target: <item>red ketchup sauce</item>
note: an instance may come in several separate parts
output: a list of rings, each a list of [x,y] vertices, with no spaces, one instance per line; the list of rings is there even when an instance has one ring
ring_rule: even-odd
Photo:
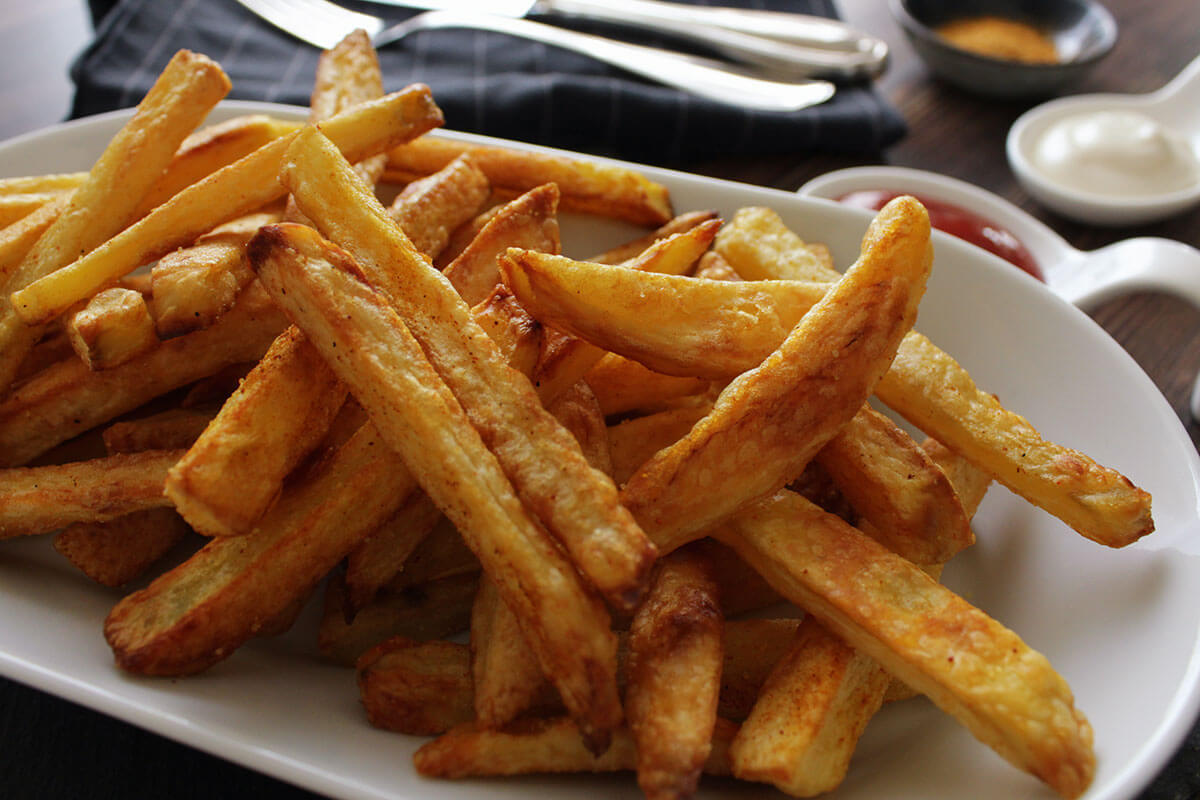
[[[1045,281],[1043,273],[1030,252],[1011,232],[968,210],[946,203],[913,194],[928,210],[932,227],[971,243],[999,256],[1040,280]],[[848,205],[878,211],[892,199],[907,193],[884,190],[863,190],[849,193],[836,199]]]

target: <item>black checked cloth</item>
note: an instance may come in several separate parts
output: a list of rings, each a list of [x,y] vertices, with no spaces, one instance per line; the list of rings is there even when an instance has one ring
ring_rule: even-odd
[[[902,118],[867,85],[841,85],[832,101],[794,113],[765,113],[724,105],[650,83],[576,53],[495,33],[456,29],[421,31],[379,50],[387,91],[418,81],[429,84],[450,128],[656,164],[675,164],[728,155],[802,154],[809,152],[876,154],[904,134]],[[173,54],[181,47],[203,53],[219,62],[233,81],[232,98],[307,105],[320,51],[263,22],[232,0],[120,0],[93,5],[98,18],[96,37],[72,67],[76,90],[73,118],[136,105]],[[832,0],[721,0],[721,4],[837,16]],[[415,12],[386,6],[344,2],[360,10],[398,21]]]

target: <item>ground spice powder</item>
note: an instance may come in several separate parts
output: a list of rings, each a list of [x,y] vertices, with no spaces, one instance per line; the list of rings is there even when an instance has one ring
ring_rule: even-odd
[[[1027,63],[1052,63],[1060,60],[1054,43],[1048,36],[1029,24],[993,16],[983,16],[952,21],[936,28],[937,34],[955,46],[985,56]]]

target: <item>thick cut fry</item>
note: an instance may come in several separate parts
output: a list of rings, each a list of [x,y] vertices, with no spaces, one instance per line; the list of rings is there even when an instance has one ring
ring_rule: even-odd
[[[105,586],[120,587],[141,576],[176,545],[190,530],[184,521],[170,508],[152,508],[122,516],[107,522],[74,523],[55,535],[54,548],[91,579]]]
[[[394,510],[394,496],[410,485],[407,475],[397,477],[390,467],[395,459],[370,425],[365,427],[286,494],[252,533],[244,537],[215,539],[181,565],[161,576],[146,588],[124,598],[109,615],[103,629],[119,666],[132,672],[149,675],[180,675],[198,672],[226,657],[313,588],[346,553]]]
[[[362,654],[357,666],[357,679],[361,698],[369,721],[373,726],[412,735],[435,735],[474,718],[473,691],[469,649],[465,646],[447,641],[420,642],[396,636]]]
[[[617,492],[610,479],[587,464],[576,441],[545,409],[528,381],[510,368],[447,279],[417,253],[371,193],[348,171],[346,161],[327,140],[314,131],[298,138],[284,175],[303,211],[333,240],[345,245],[371,284],[390,301],[474,426],[478,428],[525,505],[564,546],[579,569],[615,608],[629,609],[637,602],[654,558],[654,548],[626,510],[617,501]]]
[[[510,365],[522,374],[531,375],[537,364],[545,333],[543,327],[529,315],[515,298],[502,286],[497,286],[486,299],[472,309],[472,313],[478,323],[495,343]]]
[[[141,293],[130,289],[115,287],[96,294],[83,309],[71,316],[67,329],[74,351],[91,370],[110,369],[153,350],[159,343],[153,319]]]
[[[673,407],[687,398],[700,397],[710,389],[710,382],[697,378],[662,375],[631,359],[611,353],[605,355],[586,373],[585,380],[595,394],[604,415],[608,417],[635,412],[646,414],[653,413]]]
[[[517,247],[557,254],[560,248],[559,228],[556,214],[559,200],[559,190],[553,183],[535,188],[500,208],[461,254],[444,269],[444,274],[467,303],[472,306],[480,302],[490,294],[499,281],[496,259],[510,247]]]
[[[391,637],[399,636],[415,640],[434,640],[456,635],[467,630],[470,624],[472,603],[477,591],[479,576],[477,572],[449,576],[395,590],[388,588],[382,590],[368,603],[355,611],[351,620],[345,602],[344,584],[339,580],[330,580],[326,589],[324,610],[318,634],[318,649],[322,656],[336,663],[352,666],[365,652]]]
[[[612,465],[604,416],[598,400],[586,382],[580,381],[573,387],[553,400],[547,407],[550,412],[579,443],[584,456],[592,467],[607,475],[612,476]]]
[[[151,303],[156,331],[161,338],[166,339],[206,327],[232,307],[241,291],[254,279],[245,257],[245,244],[261,225],[278,221],[279,213],[265,212],[251,214],[220,226],[199,238],[193,245],[168,253],[157,262],[151,271],[152,289]]]
[[[75,189],[87,180],[88,172],[57,173],[0,179],[0,196],[6,196],[18,194],[41,193]]]
[[[485,575],[480,579],[479,590],[472,608],[470,642],[476,724],[484,729],[498,729],[510,723],[529,708],[543,691],[545,682],[539,665],[521,630],[518,617],[502,600],[493,581]]]
[[[147,417],[119,422],[107,427],[102,433],[103,442],[109,454],[168,449],[185,449],[191,446],[213,417],[213,412],[209,410],[178,408],[165,411]]]
[[[319,442],[347,396],[344,388],[300,331],[292,328],[279,337],[226,403],[215,419],[170,473],[164,489],[180,513],[198,532],[215,536],[234,536],[248,533],[277,498],[284,479]]]
[[[37,241],[69,205],[69,197],[64,196],[42,206],[36,211],[16,222],[0,230],[0,287],[6,287],[10,285],[15,272]]]
[[[856,649],[872,657],[890,673],[926,695],[1014,765],[1031,772],[1068,799],[1079,796],[1089,785],[1095,767],[1091,727],[1074,705],[1070,689],[1045,658],[1025,645],[1019,637],[933,580],[921,570],[798,495],[784,491],[735,515],[718,534],[783,594]]]
[[[636,748],[629,732],[623,728],[614,733],[612,746],[602,755],[597,756],[588,751],[577,727],[570,719],[525,719],[502,731],[486,731],[469,724],[458,727],[422,747],[413,757],[417,772],[425,776],[458,779],[476,776],[516,775],[536,773],[601,772],[633,770],[636,763]],[[713,731],[710,754],[703,767],[705,774],[730,775],[728,747],[737,727],[734,723],[719,719]]]
[[[661,560],[650,590],[633,619],[629,636],[629,659],[626,703],[628,723],[636,745],[638,783],[648,800],[692,797],[709,754],[717,713],[722,661],[722,624],[717,587],[708,553],[698,547],[674,552]]]
[[[414,491],[392,517],[373,532],[348,557],[345,577],[346,591],[346,604],[351,616],[371,601],[379,589],[402,570],[411,554],[434,530],[443,515],[424,492]]]
[[[665,188],[626,168],[597,161],[578,160],[559,154],[484,146],[431,137],[423,137],[389,152],[389,172],[398,171],[403,182],[436,172],[464,153],[468,154],[494,185],[519,194],[546,183],[556,183],[562,191],[563,209],[619,218],[638,224],[662,225],[672,218],[670,198]]]
[[[822,245],[811,245],[789,230],[773,210],[762,207],[748,207],[739,210],[717,238],[714,248],[745,280],[767,280],[776,279],[814,281],[836,280],[836,275],[830,275],[832,264],[828,250]],[[764,251],[777,255],[773,258],[763,258]]]
[[[397,195],[387,212],[401,227],[417,249],[431,259],[436,259],[446,247],[453,232],[476,216],[490,195],[491,187],[487,178],[467,156],[461,156],[432,175],[409,184]]]
[[[510,251],[500,262],[500,272],[507,286],[535,319],[636,361],[657,372],[673,375],[725,379],[761,361],[775,349],[807,309],[822,298],[831,284],[823,282],[785,281],[716,282],[677,275],[651,274],[528,252]],[[726,332],[735,326],[742,335],[731,337]],[[686,352],[688,361],[679,359]]]
[[[13,304],[28,325],[49,319],[106,283],[181,246],[186,245],[217,225],[255,210],[286,194],[278,176],[284,155],[297,133],[277,138],[247,156],[183,190],[134,225],[53,274],[31,284],[18,292]],[[415,85],[376,101],[362,104],[320,124],[321,129],[355,162],[427,131],[443,123],[441,112],[434,104],[427,86]]]
[[[880,705],[891,677],[870,658],[858,652],[822,628],[811,616],[804,620],[790,648],[765,681],[756,704],[732,743],[731,754],[734,775],[742,779],[769,782],[792,796],[808,797],[834,790],[844,778],[859,737]]]
[[[387,588],[395,590],[441,578],[464,574],[479,574],[480,562],[464,542],[462,537],[450,522],[443,517],[428,536],[421,542],[405,562],[401,571],[388,581]]]
[[[454,523],[500,589],[502,597],[518,614],[545,674],[551,677],[594,748],[604,750],[610,731],[621,722],[621,710],[616,691],[615,641],[603,603],[588,591],[550,537],[528,516],[497,462],[388,302],[358,278],[358,267],[349,256],[321,241],[310,229],[300,226],[265,227],[250,245],[251,261],[261,279],[366,408],[389,446],[396,450],[436,504]],[[301,210],[320,221],[315,209],[300,197]]]
[[[659,453],[633,476],[622,491],[622,499],[665,552],[695,538],[746,503],[771,494],[799,475],[812,457],[858,411],[893,358],[900,340],[912,325],[930,266],[929,223],[924,208],[912,198],[898,198],[883,209],[867,231],[860,259],[844,278],[805,316],[774,354],[730,384],[720,395],[712,411],[683,440]]]
[[[944,473],[909,436],[892,421],[865,406],[816,456],[816,460],[831,477],[845,498],[870,528],[867,532],[890,549],[911,561],[922,565],[941,564],[974,541],[968,516],[951,482]]]
[[[640,466],[660,450],[673,444],[687,434],[695,424],[709,412],[711,406],[702,402],[623,421],[609,429],[608,436],[613,479],[620,485],[624,485]]]
[[[76,522],[104,522],[136,511],[169,506],[162,494],[162,485],[168,468],[183,454],[180,450],[115,455],[84,462],[0,471],[0,497],[5,498],[0,508],[0,539],[50,532]]]
[[[715,251],[710,251],[702,256],[693,274],[695,277],[708,280],[731,281],[739,281],[744,280],[733,268],[724,257]]]
[[[593,256],[588,260],[596,263],[614,265],[635,259],[650,247],[662,240],[679,233],[684,233],[704,223],[718,219],[715,211],[692,211],[678,215],[649,234],[629,241],[603,253]]]
[[[1083,536],[1109,547],[1123,547],[1154,530],[1150,495],[1115,470],[1104,467],[1082,453],[1046,440],[1024,418],[1002,407],[996,397],[980,390],[965,369],[924,337],[914,333],[902,343],[893,369],[877,386],[878,397],[919,428],[960,453],[1021,496],[1061,519]]]
[[[87,180],[74,191],[66,206],[29,251],[0,292],[0,392],[10,385],[20,361],[38,338],[36,324],[46,322],[101,287],[101,282],[37,319],[19,319],[16,313],[21,303],[13,302],[9,294],[20,291],[97,247],[134,220],[141,201],[166,168],[180,144],[230,88],[230,82],[216,63],[201,55],[181,50],[168,63],[127,124],[115,135],[91,169]]]
[[[64,191],[0,195],[0,227],[6,227],[22,219],[46,205],[54,201],[69,198],[70,190]]]
[[[22,362],[16,376],[15,385],[19,385],[35,375],[62,361],[76,358],[75,351],[66,330],[61,328],[49,332],[34,346]]]
[[[151,352],[110,370],[93,372],[77,359],[58,363],[21,385],[0,403],[0,466],[21,465],[71,437],[123,414],[164,393],[213,374],[224,367],[260,358],[285,325],[287,320],[258,287],[249,288],[235,307],[209,328],[165,342]]]

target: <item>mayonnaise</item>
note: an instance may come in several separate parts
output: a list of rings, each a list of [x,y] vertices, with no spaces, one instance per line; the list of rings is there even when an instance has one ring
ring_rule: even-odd
[[[1048,178],[1068,188],[1096,194],[1124,196],[1154,196],[1191,188],[1200,182],[1200,164],[1195,153],[1183,137],[1143,114],[1127,110],[1085,112],[1065,117],[1052,124],[1036,144],[1033,155],[1034,164]]]

